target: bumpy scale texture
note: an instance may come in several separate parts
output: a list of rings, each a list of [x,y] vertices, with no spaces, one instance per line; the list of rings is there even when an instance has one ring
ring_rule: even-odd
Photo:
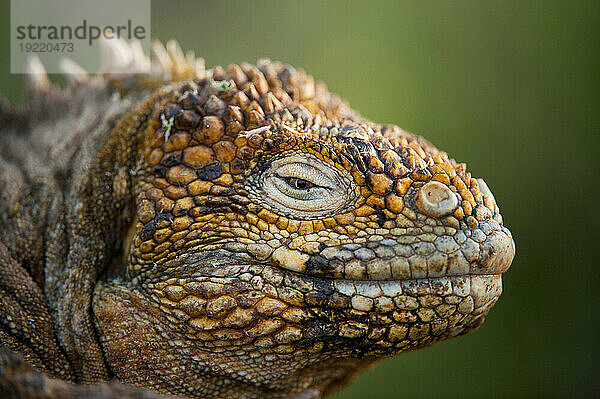
[[[73,76],[69,89],[60,92],[39,75],[29,82],[29,106],[23,111],[4,109],[0,121],[4,145],[0,152],[0,302],[0,341],[4,347],[0,361],[0,391],[16,397],[38,394],[36,387],[47,393],[46,397],[148,395],[123,383],[164,394],[208,398],[319,398],[339,389],[379,359],[423,347],[477,329],[501,293],[501,274],[510,267],[515,247],[488,186],[427,141],[390,125],[381,125],[365,120],[309,75],[290,66],[266,60],[204,71],[201,62],[170,43],[167,50],[158,47],[157,67],[148,75]],[[135,58],[122,67],[131,71]]]

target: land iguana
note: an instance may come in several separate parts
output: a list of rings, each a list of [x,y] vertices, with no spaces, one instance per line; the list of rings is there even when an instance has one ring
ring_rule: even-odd
[[[509,268],[515,249],[510,231],[504,225],[495,199],[485,182],[424,139],[394,126],[369,122],[301,69],[269,60],[204,70],[203,62],[171,42],[165,48],[156,44],[153,62],[135,45],[122,44],[109,61],[123,72],[88,75],[70,61],[64,63],[70,85],[62,90],[50,83],[39,60],[30,60],[26,107],[3,106],[0,117],[0,344],[0,394],[11,397],[158,397],[162,394],[203,398],[320,398],[336,391],[383,358],[424,347],[477,329],[501,293],[501,274]],[[150,62],[152,70],[145,74],[134,73]]]

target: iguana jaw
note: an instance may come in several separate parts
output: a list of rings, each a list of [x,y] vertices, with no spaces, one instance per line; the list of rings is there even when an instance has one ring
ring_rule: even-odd
[[[323,273],[319,276],[311,269],[312,274],[291,270],[279,262],[257,261],[244,253],[236,253],[222,249],[189,254],[165,264],[161,274],[168,269],[171,279],[143,285],[165,313],[175,322],[188,338],[202,341],[201,346],[208,345],[227,331],[237,330],[232,346],[244,346],[249,341],[275,348],[287,344],[319,351],[338,352],[353,348],[346,356],[381,356],[418,348],[473,330],[479,326],[502,292],[501,273],[507,269],[514,255],[514,244],[507,228],[487,229],[482,222],[479,227],[489,234],[480,242],[476,259],[469,242],[476,242],[480,234],[470,230],[464,244],[456,248],[442,272],[428,269],[422,271],[409,269],[410,275],[396,279],[368,273],[354,278],[350,262],[346,263],[349,276],[332,277]],[[459,255],[472,261],[462,271],[451,263]],[[390,246],[398,252],[421,247],[414,245]],[[391,267],[400,254],[390,260],[379,261]],[[277,343],[276,336],[285,336],[292,341]],[[368,242],[363,248],[373,248],[373,252],[382,252]],[[372,270],[369,263],[361,263],[363,270]],[[437,250],[427,259],[433,259],[442,252]],[[315,330],[317,325],[330,327]],[[340,251],[350,251],[342,245]]]

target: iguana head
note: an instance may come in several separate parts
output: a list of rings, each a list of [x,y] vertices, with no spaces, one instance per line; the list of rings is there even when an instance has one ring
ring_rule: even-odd
[[[119,379],[177,394],[226,396],[246,392],[254,393],[299,392],[310,388],[322,394],[346,383],[357,371],[379,358],[418,348],[477,329],[501,293],[501,274],[509,268],[515,251],[510,231],[504,227],[495,199],[483,180],[472,177],[465,167],[423,139],[393,126],[368,122],[306,73],[276,62],[261,61],[256,65],[217,67],[199,77],[162,88],[126,117],[136,132],[139,151],[136,167],[132,172],[135,219],[127,239],[126,267],[118,279],[103,283],[107,286],[96,296],[94,307],[100,338],[110,366]],[[127,354],[133,350],[148,363],[142,370]],[[149,353],[138,347],[153,348]]]

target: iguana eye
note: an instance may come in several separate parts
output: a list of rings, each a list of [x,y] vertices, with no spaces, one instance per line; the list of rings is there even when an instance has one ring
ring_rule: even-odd
[[[294,201],[287,201],[278,194],[282,194],[294,200],[307,201],[314,201],[316,209],[318,201],[328,197],[330,194],[328,190],[333,189],[340,184],[339,179],[334,175],[325,173],[330,169],[330,165],[315,165],[308,162],[290,158],[284,158],[276,161],[272,163],[271,167],[265,177],[265,187],[268,191],[271,187],[280,192],[275,191],[271,192],[273,198],[290,207],[295,207]]]
[[[350,204],[356,197],[353,187],[353,179],[349,173],[337,169],[331,165],[312,156],[298,154],[272,161],[268,169],[263,172],[258,181],[259,185],[257,193],[262,201],[271,208],[285,215],[300,218],[320,217],[333,214]]]
[[[307,180],[298,178],[285,178],[284,180],[292,187],[296,189],[303,190],[307,190],[314,186],[315,185],[311,182]]]

